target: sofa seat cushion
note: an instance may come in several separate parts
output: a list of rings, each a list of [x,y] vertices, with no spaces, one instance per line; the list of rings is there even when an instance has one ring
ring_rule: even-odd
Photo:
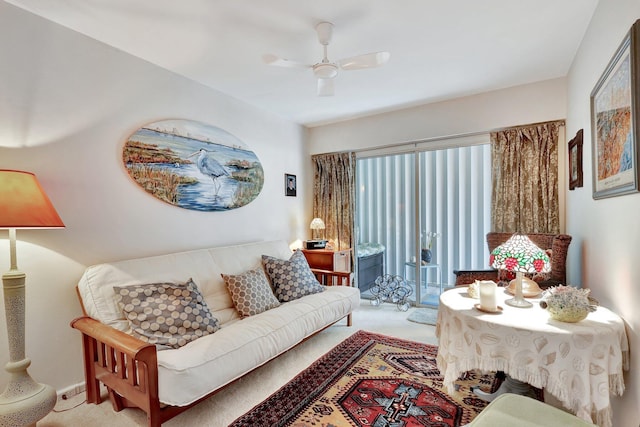
[[[358,289],[344,286],[331,286],[322,293],[305,296],[254,316],[228,323],[214,334],[196,340],[178,349],[165,350],[158,353],[159,383],[159,397],[161,402],[168,405],[183,406],[191,403],[238,378],[253,369],[264,364],[276,356],[294,346],[313,333],[344,317],[358,307],[360,300]]]

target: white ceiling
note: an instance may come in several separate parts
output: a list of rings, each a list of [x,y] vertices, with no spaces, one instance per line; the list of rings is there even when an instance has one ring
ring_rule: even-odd
[[[312,126],[559,77],[566,75],[599,0],[230,0],[5,0],[10,3],[260,108],[271,111],[297,123]],[[314,28],[320,20],[334,23],[333,40],[329,47],[329,59],[333,60],[376,51],[390,51],[391,59],[384,67],[340,72],[335,81],[335,97],[316,97],[316,82],[311,70],[273,67],[262,63],[262,55],[268,53],[310,64],[321,61],[322,53]]]

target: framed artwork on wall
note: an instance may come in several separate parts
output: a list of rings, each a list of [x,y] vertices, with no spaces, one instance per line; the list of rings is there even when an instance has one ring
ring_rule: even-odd
[[[599,199],[637,192],[639,179],[638,156],[638,114],[640,82],[639,62],[640,58],[640,20],[634,23],[598,81],[591,94],[592,161],[593,167],[593,199]]]
[[[296,197],[297,195],[297,182],[296,175],[288,174],[285,173],[285,195],[287,196],[291,196]]]
[[[137,184],[148,193],[160,200],[182,208],[201,211],[222,211],[234,209],[247,205],[257,197],[261,191],[264,183],[264,172],[261,164],[255,153],[243,142],[228,132],[215,126],[196,121],[180,119],[171,119],[153,122],[145,125],[134,132],[124,144],[122,158],[126,171]]]
[[[569,190],[574,190],[575,188],[583,186],[583,160],[582,156],[583,150],[583,129],[580,129],[572,140],[568,143],[569,159]]]

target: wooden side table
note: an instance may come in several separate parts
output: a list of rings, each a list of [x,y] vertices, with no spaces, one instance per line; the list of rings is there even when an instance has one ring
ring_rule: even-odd
[[[316,269],[340,272],[351,272],[351,249],[339,250],[335,251],[333,250],[317,249],[313,250],[309,249],[301,249],[309,265],[312,269]]]

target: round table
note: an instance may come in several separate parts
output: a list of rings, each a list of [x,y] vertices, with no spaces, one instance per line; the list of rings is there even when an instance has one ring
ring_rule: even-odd
[[[467,294],[467,287],[459,287],[443,292],[440,298],[436,336],[440,339],[437,359],[438,367],[444,378],[444,385],[452,393],[454,389],[454,381],[465,372],[474,369],[485,371],[503,371],[513,378],[546,390],[560,401],[568,409],[581,418],[603,427],[611,427],[610,392],[620,396],[624,392],[623,369],[628,370],[628,343],[623,320],[605,307],[600,307],[579,323],[566,323],[551,319],[547,311],[541,308],[537,299],[529,299],[533,304],[533,308],[517,308],[506,305],[504,301],[512,296],[499,287],[497,301],[502,310],[497,314],[485,313],[473,307],[480,302]]]

